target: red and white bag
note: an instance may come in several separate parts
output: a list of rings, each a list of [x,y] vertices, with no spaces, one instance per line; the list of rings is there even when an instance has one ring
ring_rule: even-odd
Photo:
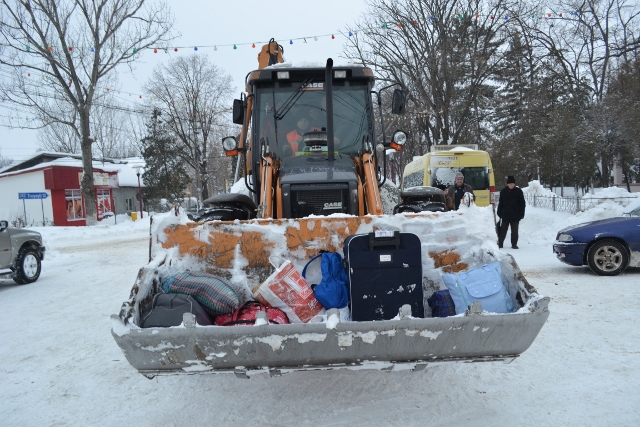
[[[323,314],[324,310],[323,306],[316,300],[312,289],[307,282],[297,270],[291,261],[285,260],[277,267],[271,259],[280,257],[270,257],[271,264],[276,268],[275,272],[253,291],[253,297],[265,305],[281,309],[286,313],[291,323],[306,323],[319,314]]]
[[[248,301],[241,306],[231,314],[226,314],[220,315],[215,318],[214,324],[220,326],[244,326],[255,325],[256,321],[256,315],[258,311],[262,311],[266,312],[270,324],[286,324],[290,323],[286,314],[282,310],[275,308],[266,306],[262,303],[257,301]]]

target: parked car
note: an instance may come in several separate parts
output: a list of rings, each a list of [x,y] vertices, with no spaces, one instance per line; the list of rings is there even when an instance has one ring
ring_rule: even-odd
[[[611,276],[619,274],[629,266],[636,267],[640,266],[640,206],[623,216],[585,223],[569,227],[559,231],[552,249],[559,260],[570,265],[580,266],[588,265],[594,273],[605,276]]]
[[[41,234],[35,231],[21,228],[10,228],[8,222],[3,220],[0,223],[0,275],[9,274],[14,281],[19,284],[25,284],[34,282],[39,278],[41,270],[41,262],[44,258],[45,248],[42,242],[42,238]],[[1,270],[10,270],[10,273],[3,273]]]

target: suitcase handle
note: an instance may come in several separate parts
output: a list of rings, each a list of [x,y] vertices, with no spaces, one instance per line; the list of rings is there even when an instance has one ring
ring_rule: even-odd
[[[375,231],[368,234],[370,251],[373,251],[374,247],[381,246],[390,246],[395,245],[398,250],[400,247],[400,231],[394,231],[392,236],[388,236],[376,237]]]

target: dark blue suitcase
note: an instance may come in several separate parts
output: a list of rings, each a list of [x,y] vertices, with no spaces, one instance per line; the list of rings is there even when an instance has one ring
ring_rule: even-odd
[[[351,313],[352,321],[388,320],[397,316],[402,305],[407,304],[411,306],[413,317],[424,318],[424,306],[423,299],[421,242],[417,235],[410,233],[401,233],[397,231],[377,231],[367,234],[349,236],[345,241],[344,254],[349,278]]]

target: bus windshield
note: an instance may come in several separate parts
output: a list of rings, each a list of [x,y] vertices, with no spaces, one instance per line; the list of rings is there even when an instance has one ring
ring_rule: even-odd
[[[447,187],[451,186],[455,184],[455,176],[458,172],[462,172],[465,178],[465,183],[470,185],[473,190],[490,190],[488,167],[466,167],[462,168],[440,167],[431,167],[430,170],[431,182],[430,186],[438,187],[443,185]]]
[[[326,129],[327,122],[325,92],[321,84],[308,85],[303,88],[300,82],[284,83],[276,82],[257,88],[256,93],[257,112],[254,118],[259,134],[255,137],[268,139],[269,149],[285,157],[293,153],[305,151],[302,144],[298,144],[300,137],[306,132]],[[361,149],[363,136],[371,134],[369,93],[368,95],[366,82],[345,82],[345,85],[333,85],[333,94],[335,151],[349,155]]]

